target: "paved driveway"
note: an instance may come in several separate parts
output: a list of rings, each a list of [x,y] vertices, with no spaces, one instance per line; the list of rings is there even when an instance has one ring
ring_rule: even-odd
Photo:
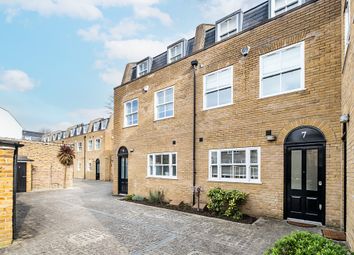
[[[18,194],[18,214],[17,239],[10,248],[0,250],[0,254],[92,254],[191,254],[195,255],[200,254],[260,254],[279,237],[297,229],[281,221],[259,219],[254,225],[241,224],[174,211],[135,204],[119,200],[111,195],[111,183],[91,181],[77,181],[72,189],[44,192],[24,193]]]

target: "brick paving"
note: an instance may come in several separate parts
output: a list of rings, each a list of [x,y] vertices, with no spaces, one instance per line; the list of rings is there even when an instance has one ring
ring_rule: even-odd
[[[136,204],[119,200],[111,195],[111,183],[92,181],[76,181],[73,189],[18,194],[17,221],[17,238],[9,248],[0,250],[0,254],[19,254],[23,255],[32,254],[107,254],[111,255],[120,254],[182,254],[195,255],[218,254],[260,254],[276,240],[281,236],[296,230],[301,230],[282,221],[262,219],[251,225],[242,224],[190,214]],[[320,231],[317,228],[311,231]]]

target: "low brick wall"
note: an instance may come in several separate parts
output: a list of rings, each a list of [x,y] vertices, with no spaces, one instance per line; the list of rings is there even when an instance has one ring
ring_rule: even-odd
[[[60,146],[59,144],[50,143],[50,144],[40,142],[26,141],[22,141],[23,147],[19,149],[19,156],[26,156],[34,162],[27,163],[27,191],[34,190],[44,190],[62,188],[64,187],[64,175],[65,167],[61,165],[57,158],[57,156]],[[67,169],[66,183],[66,187],[72,187],[73,181],[73,168],[71,167]]]
[[[13,159],[14,149],[6,149],[0,148],[0,249],[11,244],[13,231],[12,227],[13,207]]]

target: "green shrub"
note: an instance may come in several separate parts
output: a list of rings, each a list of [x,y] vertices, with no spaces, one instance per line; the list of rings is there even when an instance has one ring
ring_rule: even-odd
[[[132,201],[134,196],[136,196],[134,194],[131,194],[127,195],[124,199],[127,201]]]
[[[132,200],[135,201],[143,201],[144,199],[144,197],[143,196],[135,195],[133,197],[132,195]]]
[[[318,234],[315,234],[302,231],[304,232],[294,232],[291,234],[282,238],[275,243],[274,246],[265,252],[265,255],[349,255],[350,253],[346,248],[330,240],[325,238]]]
[[[241,219],[243,215],[240,210],[240,206],[245,202],[247,198],[247,194],[243,192],[236,190],[224,190],[220,188],[215,188],[210,190],[209,190],[208,194],[209,200],[207,207],[209,210],[219,216],[226,216],[233,219],[237,221]]]
[[[165,198],[164,191],[150,191],[149,194],[148,201],[154,204],[161,204],[165,203]]]

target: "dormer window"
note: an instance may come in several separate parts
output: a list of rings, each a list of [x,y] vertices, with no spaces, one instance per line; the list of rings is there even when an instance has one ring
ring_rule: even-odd
[[[237,11],[237,12],[230,15],[216,22],[216,26],[217,34],[216,40],[219,41],[229,37],[234,34],[241,31],[242,28],[241,23],[241,11]]]
[[[57,138],[59,140],[63,139],[62,138],[62,133],[58,133]]]
[[[83,132],[85,135],[88,131],[89,125],[87,124],[83,126]]]
[[[80,135],[82,130],[82,126],[78,126],[80,127],[77,127],[76,131],[76,135]]]
[[[143,76],[144,75],[150,72],[151,66],[151,59],[150,57],[145,59],[144,60],[137,64],[137,77]]]
[[[306,1],[304,0],[270,0],[271,4],[270,3],[271,11],[270,10],[271,17],[273,17],[288,11],[304,3]]]
[[[101,130],[105,130],[107,128],[108,120],[109,119],[105,119],[101,121]]]
[[[65,130],[62,134],[62,138],[65,139],[66,138],[66,134]]]
[[[100,122],[95,122],[93,125],[93,132],[94,132],[98,131],[100,126]]]
[[[186,41],[187,40],[183,39],[182,40],[176,43],[171,46],[168,47],[168,63],[171,63],[176,61],[184,57],[185,56],[186,48]]]
[[[70,130],[70,135],[71,137],[75,135],[75,130],[77,129],[74,128]]]

